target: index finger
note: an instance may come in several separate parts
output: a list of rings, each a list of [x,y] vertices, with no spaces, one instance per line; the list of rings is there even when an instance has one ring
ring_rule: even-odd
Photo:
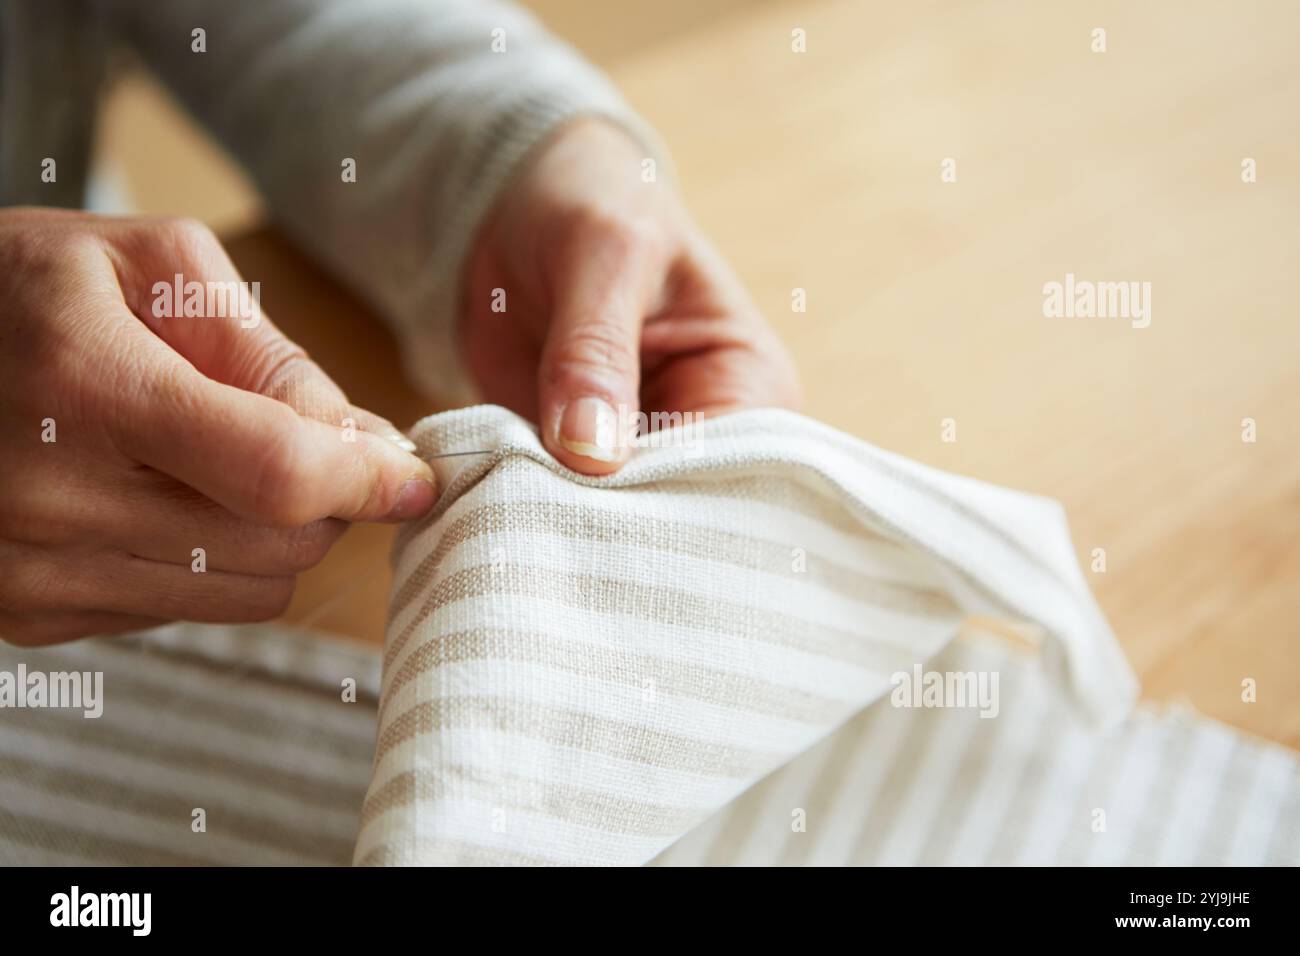
[[[135,419],[119,429],[119,446],[131,458],[174,477],[244,518],[278,526],[299,526],[327,516],[357,521],[400,521],[415,517],[430,509],[436,497],[433,473],[426,463],[385,439],[358,429],[336,427],[302,416],[281,402],[210,380],[171,352],[154,379],[124,413]]]

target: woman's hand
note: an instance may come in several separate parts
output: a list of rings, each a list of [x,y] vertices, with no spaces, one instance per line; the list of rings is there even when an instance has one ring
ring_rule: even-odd
[[[599,120],[582,119],[563,127],[507,188],[476,241],[467,266],[461,338],[470,369],[488,400],[509,407],[539,423],[546,446],[567,466],[592,475],[616,471],[629,452],[628,438],[621,426],[635,422],[637,411],[716,414],[744,407],[799,405],[800,391],[792,361],[735,276],[701,234],[669,185],[641,181],[642,153],[624,132]]]
[[[246,299],[242,310],[228,294],[242,282],[216,239],[202,226],[188,221],[115,219],[39,208],[0,211],[0,597],[0,638],[27,645],[152,626],[165,619],[246,622],[277,616],[291,597],[295,575],[320,560],[349,520],[401,520],[427,511],[435,497],[430,471],[391,424],[351,405],[335,384]],[[159,289],[173,289],[176,277],[216,290],[173,317]]]

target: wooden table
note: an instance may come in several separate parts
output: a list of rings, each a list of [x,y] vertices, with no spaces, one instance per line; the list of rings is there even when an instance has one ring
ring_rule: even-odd
[[[1151,699],[1188,701],[1205,714],[1294,747],[1300,746],[1300,276],[1300,56],[1300,6],[1290,3],[1051,4],[1015,2],[877,4],[853,0],[760,4],[604,57],[605,65],[671,145],[689,203],[790,344],[805,375],[808,413],[867,440],[946,469],[1059,498],[1068,509],[1082,564],[1103,547],[1107,570],[1089,576]],[[262,277],[268,312],[311,351],[357,401],[404,424],[435,409],[395,379],[396,350],[357,306],[270,235],[261,232],[232,243],[244,274]],[[371,641],[382,640],[390,529],[358,526],[301,584],[288,618]],[[1044,317],[1043,286],[1069,273],[1082,280],[1151,282],[1151,323],[1146,329],[1124,319]],[[794,287],[807,289],[807,313],[790,311]],[[793,28],[807,31],[807,53],[789,49]],[[1106,29],[1107,52],[1091,51],[1093,28]],[[1257,162],[1258,182],[1242,182],[1242,160]],[[1257,681],[1257,701],[1242,701],[1244,679]],[[955,159],[956,182],[941,180],[944,159]],[[943,419],[955,422],[956,442],[941,441]],[[1241,440],[1246,417],[1256,421],[1256,442]]]

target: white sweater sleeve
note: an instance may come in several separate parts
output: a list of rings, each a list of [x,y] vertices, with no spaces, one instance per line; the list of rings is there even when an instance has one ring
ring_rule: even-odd
[[[514,167],[560,122],[577,115],[602,115],[625,127],[651,155],[663,157],[661,145],[602,75],[517,6],[495,0],[224,0],[220,4],[197,0],[107,0],[109,23],[251,173],[276,221],[291,237],[395,325],[402,339],[409,373],[416,384],[445,401],[461,403],[474,399],[455,340],[461,267],[476,228]],[[192,30],[203,29],[206,52],[193,51]],[[346,160],[355,160],[355,182],[344,181]]]

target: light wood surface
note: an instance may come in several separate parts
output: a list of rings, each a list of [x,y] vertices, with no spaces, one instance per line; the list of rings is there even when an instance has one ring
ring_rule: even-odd
[[[805,376],[808,413],[864,439],[943,468],[1063,500],[1084,568],[1103,547],[1108,569],[1088,577],[1152,699],[1188,701],[1203,713],[1294,747],[1300,746],[1300,278],[1300,56],[1300,6],[1287,2],[1038,3],[1034,2],[780,2],[665,5],[657,28],[608,42],[576,4],[538,3],[552,27],[590,48],[670,144],[689,203],[790,345]],[[434,408],[397,382],[395,349],[357,307],[271,235],[260,232],[231,243],[244,274],[261,278],[269,314],[302,340],[357,401],[404,424]],[[389,529],[353,528],[323,565],[303,577],[289,618],[372,641],[382,639]],[[1044,318],[1042,286],[1070,272],[1087,280],[1151,282],[1151,325],[1138,330],[1122,319]],[[807,313],[790,311],[794,287],[807,289]],[[807,53],[790,51],[793,28],[807,30]],[[1106,29],[1107,52],[1089,50],[1095,27]],[[1257,162],[1258,182],[1242,183],[1241,162]],[[1242,702],[1242,680],[1257,681],[1257,702]],[[957,182],[941,181],[943,159],[956,160]],[[1242,442],[1244,418],[1257,422],[1257,442]],[[957,441],[940,440],[945,418],[955,421]]]

